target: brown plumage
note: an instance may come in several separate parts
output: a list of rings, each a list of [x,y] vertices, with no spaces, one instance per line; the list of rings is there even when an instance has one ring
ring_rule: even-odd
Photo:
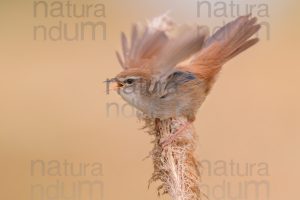
[[[123,59],[118,52],[117,55],[120,65],[125,69],[115,77],[119,87],[119,94],[129,103],[148,116],[155,118],[164,119],[178,117],[185,117],[191,122],[195,119],[195,114],[210,90],[216,76],[226,62],[258,42],[257,38],[251,39],[251,36],[255,34],[259,29],[261,25],[256,24],[256,18],[249,15],[240,17],[224,26],[209,38],[206,27],[192,26],[186,26],[173,37],[169,35],[170,29],[181,30],[177,27],[166,17],[159,19],[159,23],[151,23],[140,32],[135,24],[132,29],[130,47],[124,32],[121,36],[122,43]]]

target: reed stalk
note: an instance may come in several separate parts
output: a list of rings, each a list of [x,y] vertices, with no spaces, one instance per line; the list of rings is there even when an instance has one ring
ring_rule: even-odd
[[[158,195],[169,194],[173,200],[197,200],[201,199],[200,184],[200,173],[199,169],[200,167],[195,155],[196,142],[196,135],[194,127],[191,125],[186,128],[180,135],[181,136],[175,138],[171,143],[164,147],[160,143],[168,138],[183,125],[187,123],[186,119],[169,119],[165,120],[153,119],[144,119],[146,123],[146,127],[150,135],[154,136],[153,142],[154,146],[149,156],[153,159],[154,171],[150,180],[149,179],[149,184],[156,181],[160,181],[160,185],[158,188]]]

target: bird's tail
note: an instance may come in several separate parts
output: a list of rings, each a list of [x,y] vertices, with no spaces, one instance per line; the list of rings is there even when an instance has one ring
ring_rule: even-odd
[[[189,65],[192,71],[193,71],[204,77],[210,77],[216,74],[220,69],[222,65],[240,53],[244,51],[258,42],[260,40],[257,38],[250,39],[260,28],[260,25],[256,23],[258,19],[255,17],[251,18],[249,14],[246,16],[242,16],[233,21],[228,23],[207,39],[202,50],[194,56],[193,56]]]

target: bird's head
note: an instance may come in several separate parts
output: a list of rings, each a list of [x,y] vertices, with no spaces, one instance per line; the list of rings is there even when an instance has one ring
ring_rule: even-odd
[[[123,71],[117,75],[114,79],[116,86],[118,92],[122,98],[130,104],[136,107],[140,107],[141,102],[144,98],[143,97],[147,96],[147,89],[149,86],[151,77],[149,71],[145,69],[138,69],[132,68]]]

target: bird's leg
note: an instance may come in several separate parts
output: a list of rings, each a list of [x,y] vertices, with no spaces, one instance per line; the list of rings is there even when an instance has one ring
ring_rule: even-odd
[[[160,145],[164,148],[168,145],[172,143],[175,139],[183,133],[186,128],[188,128],[188,126],[192,123],[190,122],[186,122],[185,124],[181,125],[179,129],[173,134],[169,136],[161,142],[160,141]]]

